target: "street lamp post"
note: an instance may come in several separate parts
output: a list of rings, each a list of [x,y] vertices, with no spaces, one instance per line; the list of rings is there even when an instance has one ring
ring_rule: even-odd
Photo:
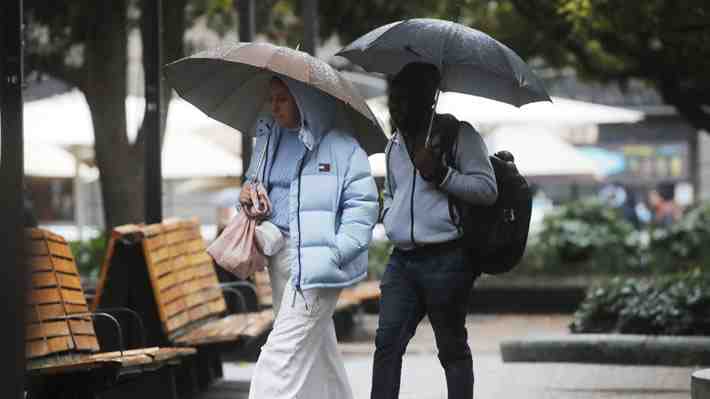
[[[318,17],[318,0],[304,0],[302,3],[302,15],[304,26],[304,42],[302,47],[303,51],[315,56],[316,49],[318,45],[319,24]]]
[[[24,386],[24,330],[25,326],[24,303],[26,285],[26,270],[22,261],[23,221],[23,104],[22,92],[23,72],[22,14],[23,0],[9,0],[4,3],[0,18],[0,110],[0,128],[2,137],[0,143],[0,223],[0,253],[3,257],[0,291],[4,302],[0,308],[0,319],[8,322],[0,331],[0,374],[0,396],[15,399],[22,397]]]
[[[148,30],[143,33],[145,84],[145,99],[146,103],[144,119],[145,137],[145,218],[147,224],[160,223],[162,219],[162,182],[161,159],[161,117],[163,106],[161,99],[161,91],[162,81],[161,77],[162,47],[162,0],[143,0],[143,10],[147,23],[143,24],[142,29]]]

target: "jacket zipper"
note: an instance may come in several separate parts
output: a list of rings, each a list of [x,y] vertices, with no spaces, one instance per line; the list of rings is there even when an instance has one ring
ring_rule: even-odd
[[[408,155],[408,157],[412,166],[412,175],[413,173],[412,182],[412,187],[410,199],[410,238],[414,247],[418,246],[415,240],[414,231],[414,201],[416,186],[416,182],[417,170],[412,157],[405,143],[405,149]]]
[[[417,244],[414,237],[414,196],[416,188],[416,176],[417,172],[416,168],[413,168],[412,190],[411,194],[410,203],[410,237],[413,245],[417,248]]]
[[[306,152],[299,165],[297,187],[297,218],[298,240],[297,248],[298,266],[298,274],[296,284],[296,290],[293,297],[292,306],[295,306],[296,293],[300,293],[303,298],[306,310],[308,310],[308,305],[301,287],[302,266],[301,257],[301,217],[300,211],[301,203],[301,182],[302,174],[305,164],[305,159],[309,153]]]

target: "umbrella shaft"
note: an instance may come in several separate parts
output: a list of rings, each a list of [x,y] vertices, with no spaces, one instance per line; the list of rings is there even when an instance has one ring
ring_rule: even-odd
[[[437,87],[435,95],[435,98],[432,107],[430,115],[430,119],[428,124],[427,133],[425,144],[425,148],[429,148],[430,146],[432,128],[438,102],[440,91],[438,87]]]

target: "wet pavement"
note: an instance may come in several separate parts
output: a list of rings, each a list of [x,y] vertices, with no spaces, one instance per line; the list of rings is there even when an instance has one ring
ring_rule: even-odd
[[[469,341],[473,352],[476,380],[474,397],[479,398],[511,398],[544,399],[568,398],[577,399],[600,398],[649,399],[688,399],[690,395],[690,377],[695,368],[675,367],[587,365],[552,363],[502,363],[499,352],[499,344],[502,340],[540,335],[564,334],[571,319],[570,315],[486,315],[468,317]],[[430,325],[425,321],[421,325],[411,343],[405,356],[400,398],[435,399],[446,398],[446,385],[444,375],[436,356],[433,332]],[[361,320],[363,328],[358,333],[356,342],[342,342],[340,346],[356,399],[369,398],[370,383],[374,345],[373,337],[377,322],[377,315],[364,315]],[[248,381],[254,368],[252,363],[226,363],[225,368],[225,379],[237,381]]]

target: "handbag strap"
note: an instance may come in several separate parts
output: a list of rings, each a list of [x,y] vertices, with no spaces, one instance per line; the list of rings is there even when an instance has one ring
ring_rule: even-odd
[[[264,162],[267,152],[269,146],[269,142],[271,137],[271,133],[269,133],[269,135],[262,151],[254,174],[254,178],[252,179],[252,183],[258,183],[259,181],[259,172],[262,168],[262,166],[265,168]]]

